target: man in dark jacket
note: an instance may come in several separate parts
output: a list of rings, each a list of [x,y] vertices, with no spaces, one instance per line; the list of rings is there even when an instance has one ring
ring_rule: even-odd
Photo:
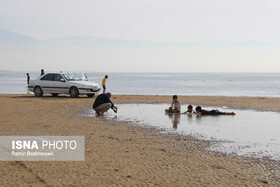
[[[93,106],[93,110],[95,111],[97,115],[105,115],[103,114],[111,108],[116,114],[117,112],[117,108],[110,99],[111,95],[111,93],[107,92],[109,93],[103,93],[97,96],[97,97],[94,102]]]

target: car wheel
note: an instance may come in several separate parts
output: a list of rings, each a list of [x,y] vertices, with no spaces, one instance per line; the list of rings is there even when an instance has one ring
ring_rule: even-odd
[[[37,97],[41,97],[43,94],[43,92],[40,86],[36,86],[34,89],[34,95]]]
[[[79,95],[78,89],[75,87],[71,87],[69,93],[72,98],[77,98]]]
[[[95,94],[88,94],[86,95],[90,98],[94,97]]]
[[[56,93],[52,93],[53,98],[54,97],[56,97],[60,94]]]

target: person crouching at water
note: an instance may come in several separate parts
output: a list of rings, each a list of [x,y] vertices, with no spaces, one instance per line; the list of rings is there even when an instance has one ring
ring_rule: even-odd
[[[98,116],[101,116],[111,108],[116,114],[117,112],[117,105],[116,107],[110,99],[111,95],[111,93],[107,92],[109,93],[103,93],[97,96],[97,97],[94,102],[93,106],[93,110],[95,111]]]
[[[183,112],[183,114],[189,113],[188,114],[190,115],[195,114],[197,113],[193,110],[193,106],[191,105],[190,105],[187,107],[187,111]]]
[[[207,111],[209,110],[204,110],[200,107],[202,106],[197,106],[196,109],[197,116],[206,115],[237,115],[233,112],[221,112],[218,110],[213,110]]]
[[[178,99],[178,97],[179,96],[175,95],[174,94],[173,99],[171,106],[170,105],[169,109],[165,109],[166,112],[169,113],[180,113],[180,103]]]

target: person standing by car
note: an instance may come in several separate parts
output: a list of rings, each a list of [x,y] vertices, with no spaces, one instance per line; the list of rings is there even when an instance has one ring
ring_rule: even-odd
[[[107,92],[106,91],[106,80],[108,79],[108,75],[105,75],[105,76],[102,81],[103,93]]]
[[[29,73],[26,73],[27,79],[27,84],[29,85],[30,80],[30,76]]]
[[[105,112],[106,112],[111,108],[116,114],[117,112],[117,105],[116,107],[110,99],[111,95],[111,93],[107,92],[109,93],[103,93],[97,96],[97,97],[94,102],[93,106],[93,110],[95,111],[98,116],[103,116]]]
[[[41,69],[41,76],[43,76],[45,74],[44,69]]]

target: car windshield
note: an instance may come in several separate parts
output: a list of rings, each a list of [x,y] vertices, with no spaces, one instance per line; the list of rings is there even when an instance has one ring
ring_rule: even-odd
[[[81,81],[82,79],[78,76],[74,74],[63,74],[67,81]]]

